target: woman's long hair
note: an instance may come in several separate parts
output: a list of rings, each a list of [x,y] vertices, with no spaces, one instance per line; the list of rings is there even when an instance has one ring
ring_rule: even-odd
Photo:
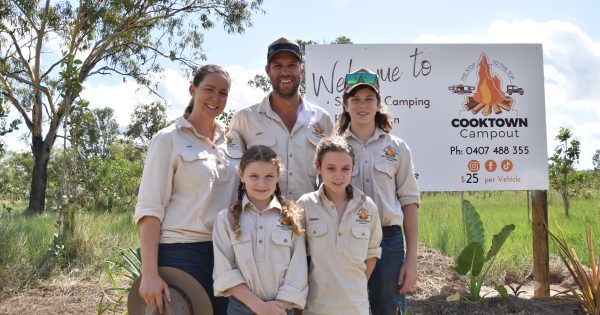
[[[270,147],[260,145],[250,147],[243,155],[239,167],[242,174],[250,163],[260,161],[273,163],[280,175],[283,169],[281,161],[275,152]],[[274,194],[281,205],[282,220],[291,225],[294,233],[301,235],[304,231],[301,224],[301,212],[299,207],[293,202],[282,197],[281,191],[278,182]],[[237,240],[241,234],[241,229],[239,223],[242,207],[243,198],[246,192],[244,183],[240,182],[238,189],[238,199],[229,209],[233,229]]]

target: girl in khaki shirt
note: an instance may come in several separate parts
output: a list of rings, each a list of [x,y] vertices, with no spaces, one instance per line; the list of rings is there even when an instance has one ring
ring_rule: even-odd
[[[238,171],[241,181],[238,188],[238,199],[235,204],[219,213],[214,226],[213,235],[215,264],[213,274],[215,296],[229,296],[228,315],[269,315],[274,314],[289,315],[293,314],[292,308],[304,308],[307,291],[307,268],[304,232],[301,226],[301,215],[299,209],[293,202],[283,199],[278,182],[283,167],[276,153],[270,147],[259,145],[248,148],[242,157]]]
[[[381,100],[378,75],[366,69],[360,69],[346,75],[343,98],[343,110],[338,123],[338,133],[346,139],[353,148],[356,155],[356,166],[352,175],[352,183],[373,199],[377,206],[382,225],[383,235],[381,258],[378,262],[369,281],[369,296],[372,315],[395,315],[405,311],[405,295],[415,284],[417,276],[417,253],[419,190],[413,169],[411,153],[407,144],[400,138],[390,134],[392,128],[391,117]],[[404,235],[406,239],[406,258],[404,254]]]
[[[303,208],[308,246],[308,252],[311,257],[308,277],[309,289],[307,305],[303,315],[369,315],[369,307],[367,282],[380,255],[380,244],[382,235],[378,212],[373,201],[359,190],[350,184],[354,160],[352,148],[342,137],[334,136],[323,140],[318,144],[315,165],[318,174],[322,177],[323,183],[317,191],[303,195],[297,202]]]

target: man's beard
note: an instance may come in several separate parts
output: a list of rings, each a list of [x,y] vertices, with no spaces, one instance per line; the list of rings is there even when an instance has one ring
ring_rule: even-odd
[[[274,93],[283,98],[291,98],[295,97],[298,93],[300,84],[299,80],[289,91],[283,91],[283,90],[279,88],[279,86],[272,83],[271,83],[273,90]]]

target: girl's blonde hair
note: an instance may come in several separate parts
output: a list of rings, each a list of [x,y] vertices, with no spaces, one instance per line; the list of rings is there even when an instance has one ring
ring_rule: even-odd
[[[381,99],[380,94],[367,85],[363,85],[365,86],[360,86],[353,89],[348,93],[345,92],[343,95],[343,111],[341,115],[339,115],[338,122],[338,134],[341,135],[346,131],[349,126],[351,119],[350,115],[346,108],[348,99],[353,96],[359,91],[366,88],[370,89],[374,91],[376,95],[378,103],[377,111],[375,117],[375,125],[379,128],[388,133],[392,130],[393,124],[393,118],[391,114],[387,111],[387,107],[381,103]]]
[[[351,146],[346,139],[340,136],[331,136],[321,140],[318,145],[316,149],[316,156],[315,160],[316,164],[320,167],[325,154],[329,152],[341,152],[346,153],[350,155],[352,159],[352,164],[354,167],[355,161],[355,154]],[[348,199],[353,199],[353,194],[352,187],[349,183],[349,185],[345,187],[346,193]]]
[[[269,147],[261,145],[257,145],[249,148],[242,156],[239,167],[242,174],[250,163],[260,161],[273,163],[277,170],[278,176],[283,170],[281,161],[275,152]],[[283,198],[278,182],[274,194],[281,205],[282,220],[292,225],[293,232],[301,235],[304,231],[301,224],[301,212],[299,207],[293,202]],[[240,217],[242,210],[242,205],[244,194],[246,193],[244,184],[241,181],[238,187],[238,199],[229,209],[232,224],[237,240],[241,234],[241,229],[239,223]]]

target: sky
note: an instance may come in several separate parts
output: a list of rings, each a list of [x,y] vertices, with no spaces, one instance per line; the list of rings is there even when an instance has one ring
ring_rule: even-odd
[[[265,0],[262,7],[265,12],[256,14],[252,17],[253,25],[242,34],[226,34],[219,25],[205,34],[203,49],[208,58],[205,62],[221,65],[231,74],[232,82],[227,108],[235,110],[259,102],[265,93],[247,86],[247,81],[257,74],[264,74],[267,45],[281,36],[298,39],[328,43],[340,36],[346,36],[356,44],[411,43],[542,43],[543,49],[548,152],[550,156],[558,143],[554,139],[561,127],[570,128],[576,138],[581,141],[581,152],[578,169],[591,169],[593,152],[600,148],[600,22],[597,14],[600,10],[600,1],[526,1],[505,1],[501,2],[424,0],[418,1],[392,0],[387,1],[327,0],[290,1],[286,0]],[[82,97],[91,102],[92,107],[113,107],[122,131],[126,128],[135,104],[153,101],[156,97],[139,88],[132,80],[123,81],[121,77],[93,79],[85,83]],[[189,100],[189,79],[179,67],[173,65],[166,68],[159,85],[159,92],[167,101],[169,118],[174,118],[182,113]],[[15,135],[5,140],[10,150],[26,150],[26,144]]]

